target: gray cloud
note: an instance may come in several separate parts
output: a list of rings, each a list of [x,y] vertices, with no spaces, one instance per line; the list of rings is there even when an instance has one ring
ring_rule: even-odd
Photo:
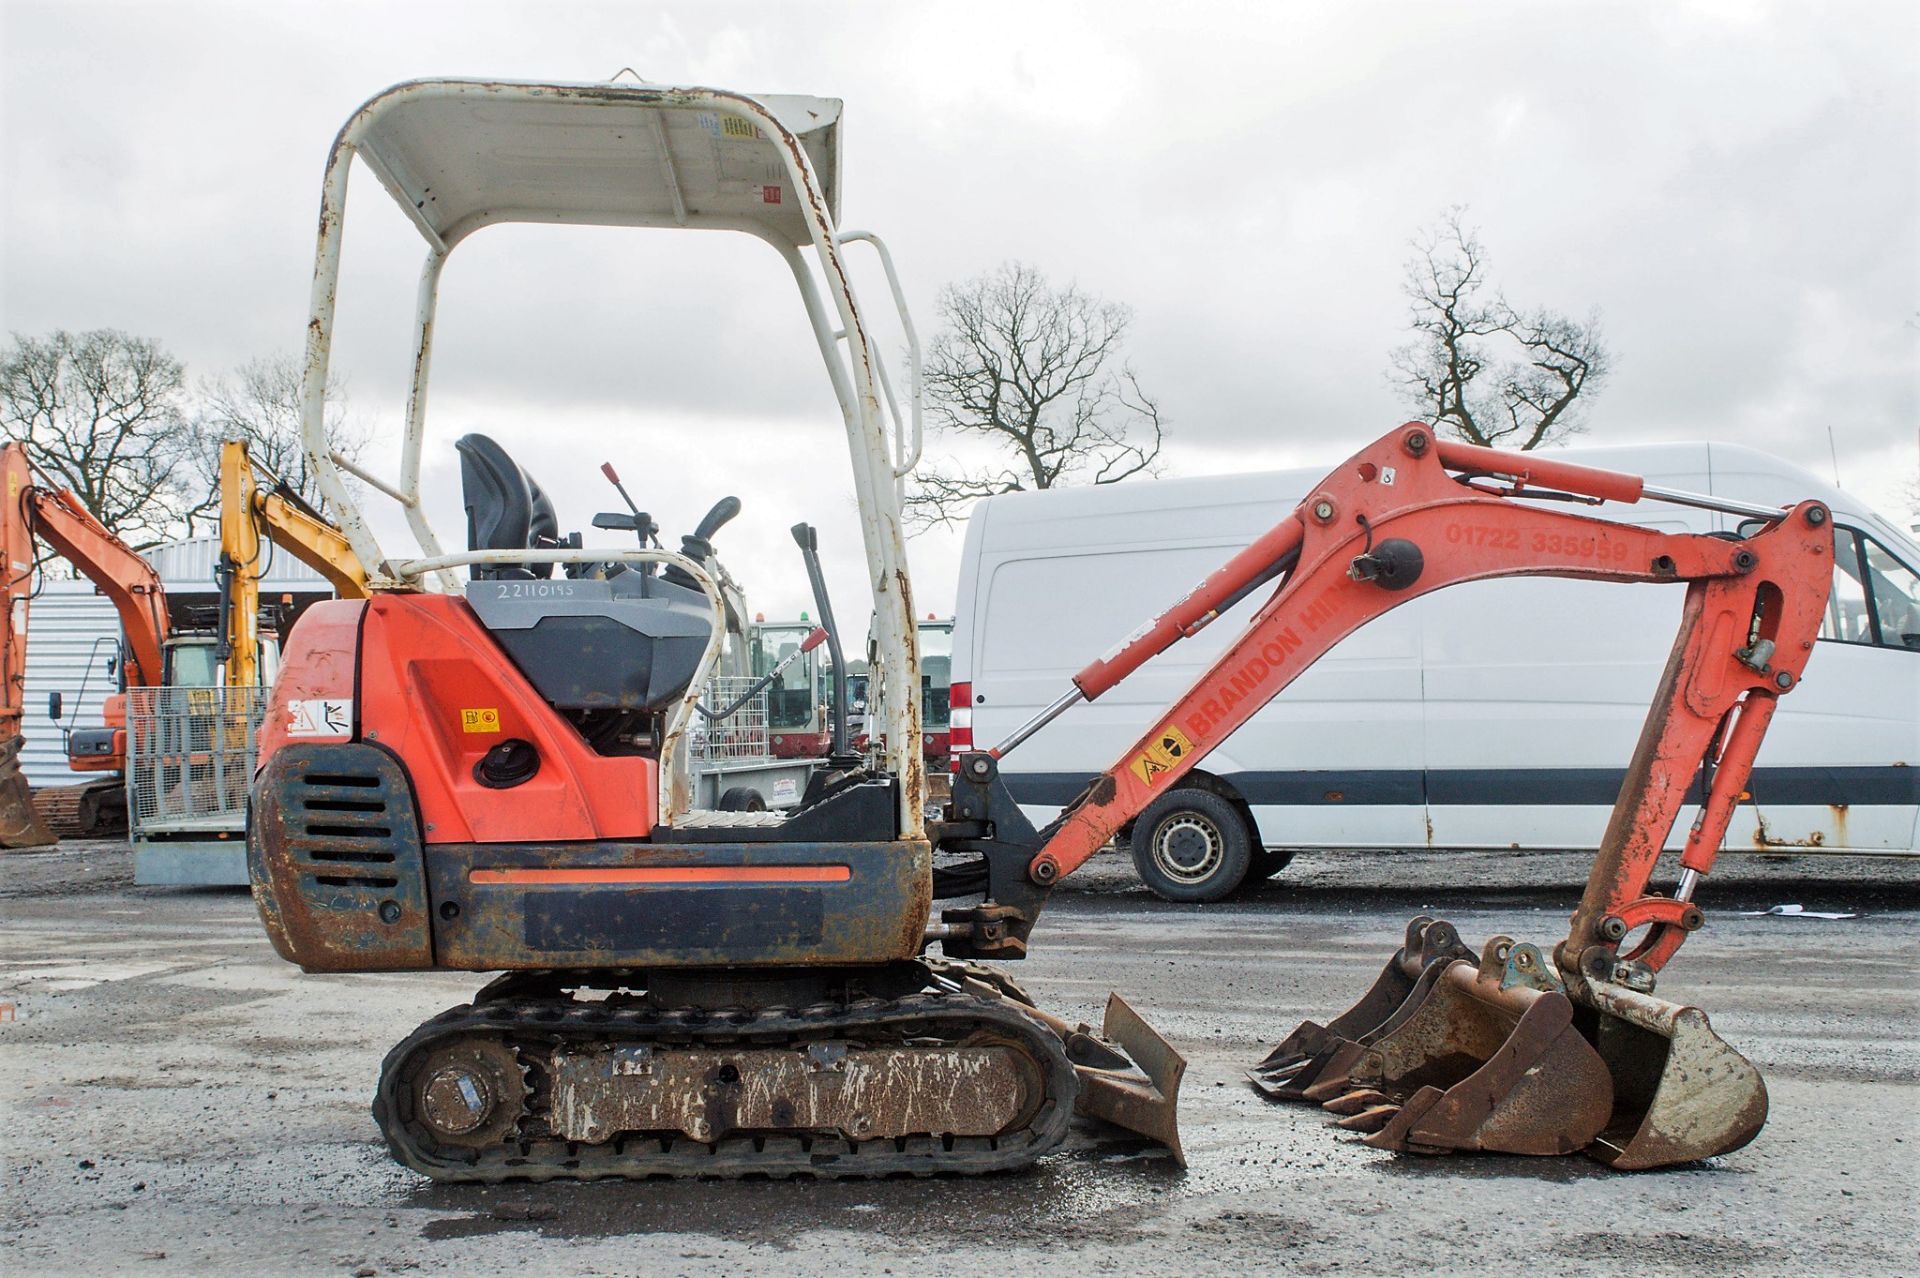
[[[1911,4],[1559,4],[972,5],[958,11],[875,4],[820,11],[776,4],[58,4],[10,0],[3,6],[4,223],[0,321],[16,330],[113,325],[156,336],[202,373],[297,345],[304,319],[320,167],[333,132],[356,103],[397,79],[444,73],[591,80],[630,63],[647,76],[847,99],[845,221],[887,234],[926,328],[937,287],[1017,256],[1137,309],[1133,360],[1176,424],[1181,467],[1231,461],[1239,448],[1327,460],[1404,415],[1382,372],[1405,319],[1397,285],[1409,235],[1450,203],[1468,203],[1514,301],[1604,312],[1619,371],[1591,414],[1593,439],[1737,438],[1817,465],[1831,424],[1845,459],[1911,457],[1920,408],[1912,316],[1920,307],[1920,23]],[[838,448],[838,417],[782,269],[758,246],[608,232],[498,231],[476,237],[449,266],[436,368],[437,405],[518,404],[533,438],[555,439],[581,413],[604,438],[620,414],[699,429],[722,416],[809,430],[811,454]],[[363,174],[350,233],[339,359],[360,410],[389,427],[399,417],[418,244]],[[738,474],[717,454],[689,489],[742,485],[783,507],[778,473]],[[945,564],[952,546],[930,542],[919,555]]]

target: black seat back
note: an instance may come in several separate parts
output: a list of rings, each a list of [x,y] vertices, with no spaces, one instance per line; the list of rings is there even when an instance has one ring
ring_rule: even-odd
[[[525,548],[558,544],[558,524],[553,505],[533,479],[491,438],[474,432],[460,438],[455,445],[461,460],[463,498],[468,518],[468,548],[475,551]],[[513,564],[473,565],[470,575],[477,580],[544,578],[551,576],[552,564]]]

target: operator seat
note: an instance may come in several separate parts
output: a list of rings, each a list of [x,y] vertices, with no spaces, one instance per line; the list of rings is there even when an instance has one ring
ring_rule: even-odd
[[[712,611],[704,591],[627,571],[611,579],[552,579],[552,563],[473,564],[465,596],[479,621],[545,700],[560,711],[612,710],[661,712],[673,704],[693,681],[713,628]],[[470,433],[458,440],[470,550],[516,550],[580,545],[577,537],[561,538],[553,505],[532,479],[492,438]]]
[[[472,432],[455,442],[460,455],[463,497],[468,519],[468,549],[475,551],[560,546],[557,517],[552,503],[537,483],[490,437]],[[481,580],[525,580],[550,578],[553,564],[508,563],[472,566],[471,577]]]

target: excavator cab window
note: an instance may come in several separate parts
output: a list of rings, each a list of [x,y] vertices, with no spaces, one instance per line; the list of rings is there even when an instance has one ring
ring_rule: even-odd
[[[816,712],[815,675],[816,661],[802,658],[788,667],[767,690],[768,726],[775,730],[796,731],[812,729]],[[755,629],[751,642],[751,669],[755,676],[764,675],[797,650],[813,629],[811,622],[792,626],[762,624]]]
[[[219,684],[219,665],[217,647],[212,641],[172,644],[167,651],[167,686],[189,688],[208,688]]]
[[[951,686],[952,634],[951,625],[923,625],[918,630],[920,653],[922,696],[922,732],[940,732],[949,730],[951,714],[950,704]]]

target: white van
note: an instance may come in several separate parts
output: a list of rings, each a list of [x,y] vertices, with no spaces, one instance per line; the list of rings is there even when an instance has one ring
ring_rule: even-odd
[[[1212,753],[1186,781],[1195,806],[1163,811],[1128,834],[1143,881],[1170,900],[1219,900],[1248,875],[1271,876],[1300,848],[1590,849],[1597,845],[1677,629],[1684,588],[1536,578],[1465,583],[1413,600],[1349,637]],[[1726,842],[1729,850],[1912,854],[1920,805],[1920,547],[1858,500],[1790,464],[1741,446],[1695,443],[1558,450],[1553,456],[1643,476],[1649,483],[1771,505],[1818,497],[1832,506],[1837,531],[1836,585],[1822,639],[1801,686],[1783,699]],[[1070,678],[1288,514],[1325,471],[1316,469],[1121,484],[999,496],[978,503],[969,522],[959,582],[952,671],[954,707],[971,706],[971,744],[988,750],[1070,688]],[[1036,823],[1050,820],[1181,695],[1271,592],[1263,589],[1195,637],[1177,644],[1095,702],[1074,707],[1007,756],[1001,772]],[[1738,517],[1645,501],[1593,510],[1598,516],[1671,531],[1737,532]]]

